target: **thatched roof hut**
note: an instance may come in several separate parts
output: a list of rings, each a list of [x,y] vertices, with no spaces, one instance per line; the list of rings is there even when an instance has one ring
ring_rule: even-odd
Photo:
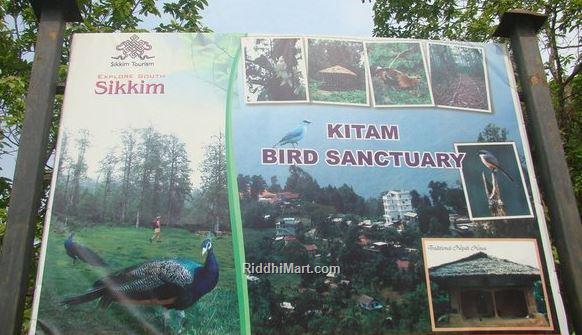
[[[317,72],[319,77],[323,83],[320,89],[330,91],[345,91],[359,89],[360,83],[358,79],[358,75],[354,72],[341,65],[336,65],[323,69]]]
[[[447,292],[450,304],[447,325],[456,327],[511,326],[547,326],[547,319],[543,314],[539,313],[534,295],[534,283],[541,280],[541,274],[539,269],[507,260],[494,257],[482,252],[478,252],[465,258],[430,268],[429,275],[431,282],[437,283],[439,288]]]
[[[482,252],[479,252],[470,256],[455,261],[430,268],[429,273],[431,279],[443,286],[453,286],[460,285],[464,287],[479,287],[491,285],[500,286],[514,286],[532,282],[540,279],[540,271],[533,267],[494,257]]]

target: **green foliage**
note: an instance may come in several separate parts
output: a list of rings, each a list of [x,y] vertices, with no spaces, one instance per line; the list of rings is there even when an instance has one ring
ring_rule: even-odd
[[[111,265],[109,270],[98,269],[81,262],[74,264],[64,251],[63,242],[68,235],[70,228],[55,220],[52,225],[47,252],[47,258],[40,304],[43,318],[63,333],[72,333],[95,334],[103,332],[124,333],[145,331],[140,319],[145,320],[156,329],[162,330],[162,317],[160,308],[143,306],[136,309],[143,319],[134,317],[134,311],[116,304],[107,309],[97,308],[95,301],[67,309],[59,303],[65,297],[82,293],[91,287],[94,281],[110,271],[121,269],[148,260],[167,257],[183,257],[203,263],[200,254],[200,245],[205,236],[193,234],[182,229],[162,228],[162,242],[150,244],[148,240],[152,233],[152,229],[110,226],[88,227],[76,230],[76,240],[98,252]],[[213,249],[220,267],[220,277],[217,287],[191,307],[186,310],[185,334],[234,334],[238,332],[239,326],[232,244],[231,237],[218,237],[213,240]]]
[[[581,26],[582,8],[579,1],[539,0],[506,0],[494,1],[486,0],[462,2],[451,0],[424,1],[392,0],[379,0],[374,3],[374,35],[381,37],[421,38],[432,39],[448,39],[474,41],[490,41],[501,15],[509,9],[521,8],[545,14],[548,18],[539,33],[542,53],[548,56],[545,66],[548,74],[554,106],[563,141],[564,148],[579,206],[582,207],[582,133],[582,102],[582,79],[580,73],[582,66],[581,50],[579,46],[582,42]],[[499,133],[500,137],[504,137],[508,134]]]
[[[492,123],[486,125],[484,130],[479,133],[477,140],[479,142],[503,142],[507,141],[508,130],[505,128],[501,128]]]
[[[367,51],[376,104],[387,105],[416,104],[431,104],[430,92],[428,88],[428,80],[426,75],[423,57],[419,44],[407,43],[371,43],[367,45]],[[377,74],[377,68],[397,70],[407,79],[418,80],[418,84],[414,86],[403,88],[397,78],[392,78],[392,80],[384,80]]]
[[[322,82],[315,80],[309,81],[310,97],[313,101],[317,101],[336,102],[343,103],[366,104],[367,94],[365,90],[332,91],[322,90],[320,87],[322,86]]]

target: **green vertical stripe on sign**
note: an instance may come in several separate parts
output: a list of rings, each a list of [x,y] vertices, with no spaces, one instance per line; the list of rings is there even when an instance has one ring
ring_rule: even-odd
[[[227,93],[226,108],[226,148],[227,176],[228,194],[234,253],[237,287],[240,320],[241,334],[250,334],[250,318],[246,277],[243,270],[244,268],[245,257],[241,215],[238,190],[236,169],[234,159],[232,137],[232,103],[234,87],[236,83],[238,62],[240,57],[241,47],[239,43],[231,64]]]

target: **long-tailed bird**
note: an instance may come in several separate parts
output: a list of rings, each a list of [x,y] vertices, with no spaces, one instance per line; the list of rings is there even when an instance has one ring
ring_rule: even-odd
[[[161,306],[167,310],[179,310],[182,319],[186,316],[183,311],[191,306],[203,296],[215,288],[219,277],[219,265],[213,252],[211,240],[207,239],[202,242],[202,255],[207,254],[204,266],[192,260],[182,258],[162,259],[149,261],[120,270],[96,281],[91,289],[83,294],[66,298],[61,303],[68,306],[76,305],[99,299],[98,307],[106,308],[113,302],[124,304],[147,305],[154,305]]]
[[[286,144],[291,144],[294,148],[299,141],[303,139],[307,130],[307,126],[313,122],[307,120],[303,120],[297,127],[286,134],[280,141],[273,145],[273,147],[282,146]]]
[[[499,171],[501,171],[509,180],[513,182],[514,180],[509,174],[503,167],[500,163],[499,161],[493,154],[486,150],[479,150],[478,154],[483,164],[490,170],[494,172]]]
[[[73,264],[75,264],[77,259],[78,259],[93,266],[106,267],[107,263],[95,252],[87,247],[73,241],[74,233],[71,233],[68,238],[64,242],[64,246],[66,250],[67,255],[73,259]]]

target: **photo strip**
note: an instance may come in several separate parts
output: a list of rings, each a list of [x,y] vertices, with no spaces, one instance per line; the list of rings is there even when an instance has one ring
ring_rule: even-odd
[[[308,62],[308,83],[311,102],[344,105],[369,106],[369,97],[366,76],[366,60],[363,42],[352,40],[309,38],[307,42]]]
[[[485,52],[483,48],[478,47],[433,43],[428,43],[430,71],[430,75],[435,104],[439,107],[481,112],[491,112],[489,87],[485,57]]]
[[[471,331],[530,330],[554,330],[543,271],[536,239],[463,239],[423,238],[422,242],[431,321],[433,331]]]
[[[374,107],[418,107],[434,105],[432,93],[428,79],[428,72],[423,50],[420,42],[390,41],[365,42],[367,59],[368,59],[372,100]]]
[[[308,102],[309,100],[306,82],[307,77],[305,55],[303,47],[303,39],[299,37],[248,37],[241,39],[244,61],[244,67],[245,79],[244,83],[245,93],[245,102],[250,103],[293,103]]]
[[[477,143],[455,143],[456,152],[465,154],[462,168],[460,172],[469,215],[472,220],[496,220],[526,218],[533,218],[532,206],[528,195],[520,157],[518,155],[514,142],[481,142]]]

